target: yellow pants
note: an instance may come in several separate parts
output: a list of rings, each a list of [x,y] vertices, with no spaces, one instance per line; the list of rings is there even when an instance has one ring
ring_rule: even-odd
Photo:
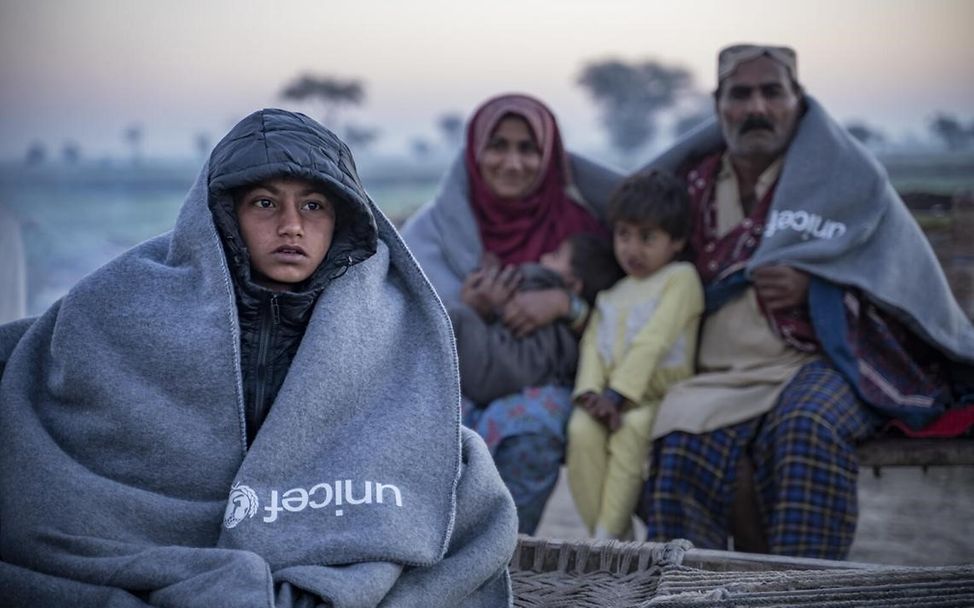
[[[569,485],[578,511],[591,535],[597,528],[619,539],[630,531],[631,518],[644,483],[651,443],[651,429],[659,403],[624,409],[620,428],[614,433],[580,407],[575,408],[569,421],[566,462]]]

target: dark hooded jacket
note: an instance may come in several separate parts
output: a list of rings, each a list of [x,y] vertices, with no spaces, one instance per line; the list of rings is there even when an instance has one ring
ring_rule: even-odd
[[[376,225],[371,213],[358,197],[349,195],[344,188],[362,189],[348,148],[330,132],[301,115],[275,110],[265,110],[242,121],[217,144],[210,158],[209,171],[210,207],[220,234],[234,281],[240,326],[241,356],[248,444],[252,441],[271,408],[301,341],[316,300],[332,281],[344,274],[348,267],[373,255],[376,249]],[[250,255],[242,238],[234,207],[234,194],[244,188],[272,178],[295,177],[322,183],[322,171],[334,181],[322,184],[337,210],[335,234],[326,258],[306,281],[285,292],[276,292],[255,283],[251,274]]]

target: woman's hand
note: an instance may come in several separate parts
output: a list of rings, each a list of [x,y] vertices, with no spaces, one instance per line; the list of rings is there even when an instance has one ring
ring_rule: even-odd
[[[522,337],[567,315],[570,309],[570,298],[568,292],[563,289],[554,289],[535,290],[515,293],[508,303],[503,307],[502,321],[512,332],[517,337]]]
[[[752,281],[759,298],[768,311],[775,311],[803,305],[807,302],[808,288],[810,279],[808,274],[788,266],[780,265],[761,266],[752,272]]]
[[[513,296],[522,279],[521,275],[516,266],[510,265],[502,267],[497,257],[492,254],[486,254],[483,260],[481,267],[467,276],[461,288],[461,298],[464,303],[485,319],[492,319]]]

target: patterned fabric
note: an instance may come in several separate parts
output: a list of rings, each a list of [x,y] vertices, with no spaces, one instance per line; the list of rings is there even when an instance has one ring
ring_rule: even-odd
[[[473,429],[485,439],[500,474],[513,497],[517,508],[520,534],[534,534],[546,503],[557,482],[564,453],[567,422],[572,410],[571,387],[547,386],[538,388],[528,388],[516,394],[494,401],[485,408],[478,408],[471,402],[464,400],[463,409],[464,424]]]
[[[877,410],[901,420],[904,426],[916,430],[937,422],[941,415],[974,402],[970,387],[965,384],[965,378],[974,377],[974,367],[949,361],[944,355],[909,331],[904,324],[879,308],[857,290],[843,288],[814,277],[810,283],[809,298],[812,320],[824,352],[853,387],[859,398]],[[956,427],[956,434],[962,434],[964,427]]]
[[[774,192],[773,185],[754,207],[749,217],[724,235],[718,233],[718,210],[715,194],[718,175],[722,166],[723,152],[718,152],[705,158],[686,173],[687,188],[691,204],[692,226],[689,242],[697,269],[702,281],[706,284],[718,281],[744,268],[756,250],[761,240],[763,227]]]
[[[691,204],[692,226],[690,245],[698,272],[707,290],[708,307],[715,294],[725,292],[725,283],[746,286],[739,278],[761,244],[776,185],[772,185],[751,211],[750,215],[744,219],[733,229],[721,236],[718,231],[718,207],[715,193],[724,152],[718,152],[705,158],[688,170],[686,177]],[[817,342],[809,319],[807,305],[773,312],[765,309],[763,302],[758,298],[761,309],[775,331],[786,343],[803,352],[816,352]]]
[[[672,433],[655,442],[649,482],[645,486],[643,502],[638,512],[648,524],[648,540],[690,539],[698,548],[726,548],[737,461],[745,449],[755,466],[755,483],[770,551],[777,554],[834,559],[845,559],[853,539],[857,515],[857,465],[854,452],[855,443],[873,433],[881,420],[858,400],[840,374],[822,360],[807,364],[786,388],[775,408],[765,416],[706,434]]]

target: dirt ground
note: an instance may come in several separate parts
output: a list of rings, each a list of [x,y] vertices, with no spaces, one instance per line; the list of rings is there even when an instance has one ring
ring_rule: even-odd
[[[931,467],[925,472],[919,468],[883,468],[879,477],[875,477],[871,469],[861,471],[859,484],[860,520],[849,558],[854,561],[898,565],[928,566],[974,564],[974,467]],[[574,507],[563,470],[557,486],[542,518],[536,536],[569,540],[586,538],[586,531]]]

